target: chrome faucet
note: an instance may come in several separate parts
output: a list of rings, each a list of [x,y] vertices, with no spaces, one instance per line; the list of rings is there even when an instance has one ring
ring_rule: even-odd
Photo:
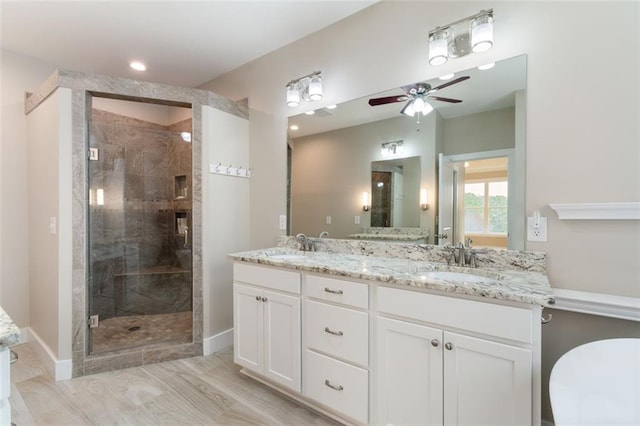
[[[329,236],[329,233],[327,231],[323,231],[320,233],[318,238],[324,238]]]
[[[455,246],[451,246],[452,250],[450,254],[447,262],[449,265],[456,264],[461,267],[471,267],[476,268],[477,264],[476,255],[470,247],[470,239],[468,239],[466,249],[464,244],[460,242]]]
[[[300,242],[301,250],[305,251],[315,251],[314,240],[308,237],[304,234],[302,233],[298,233],[295,238]]]

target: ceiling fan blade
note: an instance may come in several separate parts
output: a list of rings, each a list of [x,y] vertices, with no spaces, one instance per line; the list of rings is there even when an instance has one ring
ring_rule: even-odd
[[[469,76],[463,76],[445,83],[441,85],[431,89],[429,92],[433,92],[452,85],[466,80],[470,78]]]
[[[370,100],[368,102],[370,106],[374,106],[404,101],[408,99],[409,97],[405,95],[398,95],[396,96],[391,96],[385,97],[368,99]]]
[[[428,96],[428,99],[431,99],[444,102],[455,103],[459,103],[463,101],[459,99],[441,97],[435,96]]]

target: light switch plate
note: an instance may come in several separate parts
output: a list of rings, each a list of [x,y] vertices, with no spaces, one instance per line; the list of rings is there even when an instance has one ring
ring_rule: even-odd
[[[50,217],[49,228],[49,230],[50,234],[55,235],[56,235],[57,231],[57,218],[55,217]]]
[[[332,217],[330,216],[326,216],[326,224],[329,225],[332,223]]]
[[[358,215],[354,216],[354,223],[355,225],[359,225],[360,223],[360,217],[361,216]]]
[[[531,242],[547,242],[547,217],[539,217],[539,225],[536,229],[535,225],[536,221],[534,217],[527,217],[527,240]]]
[[[287,216],[285,215],[280,215],[279,218],[279,229],[282,230],[286,230],[287,222]]]

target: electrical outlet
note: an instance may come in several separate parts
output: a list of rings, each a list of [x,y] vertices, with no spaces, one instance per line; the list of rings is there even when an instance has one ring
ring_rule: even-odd
[[[537,221],[535,217],[527,217],[527,240],[531,242],[547,242],[547,217],[539,217]]]
[[[286,230],[287,222],[287,216],[285,215],[280,215],[279,218],[279,229],[282,230]]]
[[[354,223],[355,225],[359,225],[360,223],[360,217],[361,216],[358,215],[354,216]]]
[[[326,216],[326,224],[329,225],[332,223],[332,217],[330,216]]]

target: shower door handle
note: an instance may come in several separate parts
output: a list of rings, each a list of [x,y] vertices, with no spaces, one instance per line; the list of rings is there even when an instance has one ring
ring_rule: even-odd
[[[188,247],[188,228],[186,225],[184,228],[184,234],[185,238],[184,247]]]

